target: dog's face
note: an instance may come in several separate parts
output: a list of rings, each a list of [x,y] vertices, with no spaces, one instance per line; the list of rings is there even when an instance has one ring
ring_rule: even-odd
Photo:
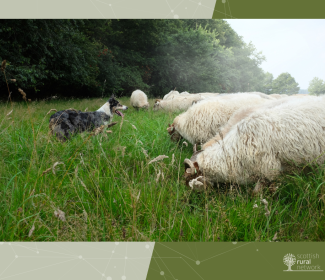
[[[117,101],[113,95],[112,95],[108,101],[107,101],[109,104],[111,112],[114,114],[114,113],[122,117],[125,115],[118,110],[127,110],[128,108],[127,106],[120,104],[118,100]]]

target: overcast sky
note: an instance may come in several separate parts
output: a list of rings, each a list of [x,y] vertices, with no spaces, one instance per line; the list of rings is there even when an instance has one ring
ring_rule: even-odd
[[[266,62],[261,65],[262,69],[273,74],[274,78],[284,72],[289,72],[295,79],[301,89],[307,89],[311,80],[315,77],[325,80],[325,19],[225,19],[237,33],[238,35],[243,36],[244,41],[248,43],[252,41],[258,51],[262,51],[266,58]]]

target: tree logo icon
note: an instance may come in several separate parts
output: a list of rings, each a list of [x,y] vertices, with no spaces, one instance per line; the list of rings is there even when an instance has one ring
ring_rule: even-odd
[[[284,256],[283,260],[284,264],[288,266],[288,270],[285,271],[292,271],[291,266],[293,266],[296,262],[296,257],[292,254],[288,254]]]

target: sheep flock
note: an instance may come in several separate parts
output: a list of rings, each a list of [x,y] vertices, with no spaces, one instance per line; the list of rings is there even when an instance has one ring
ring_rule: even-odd
[[[193,156],[184,160],[184,176],[186,184],[190,189],[197,191],[203,191],[220,183],[228,183],[241,185],[275,181],[282,175],[307,166],[325,163],[325,96],[272,94],[268,95],[260,92],[219,93],[191,93],[172,90],[161,99],[156,99],[152,111],[173,112],[180,113],[167,128],[166,141],[180,142],[185,140],[193,145]],[[75,112],[67,110],[58,112],[51,116],[49,127],[55,132],[57,127],[62,135],[66,133],[78,119],[78,129],[84,132],[83,126],[91,124],[99,129],[110,123],[114,113],[123,117],[122,113],[116,109],[126,110],[126,106],[122,105],[113,97],[96,112]],[[130,103],[136,110],[143,109],[149,110],[148,96],[142,90],[136,90],[131,94]],[[53,124],[53,120],[57,119],[58,114],[61,122]],[[102,110],[105,105],[107,110]]]
[[[282,174],[289,173],[308,165],[325,163],[325,97],[319,97],[302,94],[289,95],[281,94],[272,94],[268,95],[260,92],[218,93],[196,93],[180,92],[173,90],[160,99],[156,99],[153,110],[181,112],[167,128],[167,135],[171,140],[176,142],[186,140],[193,145],[193,154],[191,158],[184,161],[184,175],[187,187],[197,191],[202,191],[219,183],[227,183],[243,185],[254,183],[265,180],[270,182],[275,180]],[[139,95],[139,107],[147,103],[147,97],[142,91],[138,90],[132,93],[132,104],[136,104],[135,95]],[[201,149],[197,150],[199,144]]]

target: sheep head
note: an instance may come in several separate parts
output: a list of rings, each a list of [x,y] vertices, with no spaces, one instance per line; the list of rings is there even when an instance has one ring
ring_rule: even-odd
[[[175,128],[175,124],[173,122],[172,126],[171,124],[168,124],[168,126],[167,130],[170,136],[172,141],[177,142],[182,139],[182,137],[179,133]]]
[[[206,187],[214,185],[203,175],[203,174],[198,164],[197,159],[198,154],[199,154],[204,151],[202,150],[197,151],[197,147],[196,143],[193,147],[193,154],[191,158],[192,159],[185,159],[184,162],[185,171],[184,175],[186,183],[187,186],[192,189],[198,191],[206,190]]]
[[[189,187],[189,182],[194,179],[202,175],[202,174],[199,169],[198,163],[195,161],[194,163],[193,161],[189,159],[185,159],[184,162],[185,171],[184,175],[187,187],[188,185]]]
[[[142,105],[142,108],[147,109],[148,109],[150,105],[148,101],[143,107]]]
[[[163,100],[161,99],[157,99],[156,98],[155,103],[153,107],[154,112],[155,111],[159,109],[160,105],[160,102]]]

